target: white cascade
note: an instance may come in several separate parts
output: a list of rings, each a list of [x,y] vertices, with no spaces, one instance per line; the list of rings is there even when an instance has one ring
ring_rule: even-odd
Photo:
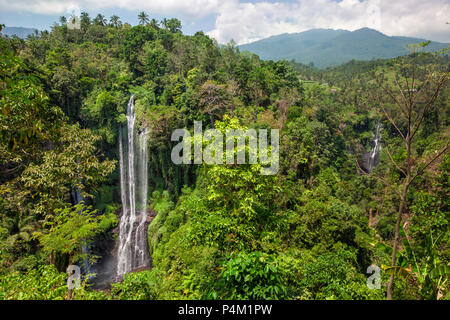
[[[126,135],[122,134],[125,128],[119,128],[119,157],[122,210],[122,214],[119,225],[119,243],[117,263],[117,275],[121,276],[137,268],[149,266],[149,261],[147,231],[145,227],[147,216],[146,212],[148,171],[147,168],[148,157],[147,152],[147,131],[145,130],[139,133],[135,132],[134,96],[132,95],[129,101],[126,116],[127,120]]]
[[[368,164],[368,169],[370,173],[378,163],[379,161],[379,155],[381,148],[381,142],[380,144],[381,136],[381,124],[377,123],[375,132],[374,145],[374,146],[370,154]]]

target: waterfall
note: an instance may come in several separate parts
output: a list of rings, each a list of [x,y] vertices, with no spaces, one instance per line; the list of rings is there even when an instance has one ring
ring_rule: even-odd
[[[148,244],[147,233],[145,228],[145,224],[147,216],[146,209],[147,197],[148,183],[147,179],[148,171],[147,162],[148,164],[147,151],[147,130],[145,130],[139,134],[138,139],[139,153],[141,161],[138,162],[138,167],[139,177],[143,177],[139,181],[139,208],[141,215],[135,236],[135,245],[136,257],[138,265],[142,265],[145,263],[148,250],[147,246],[142,246],[141,244]]]
[[[127,127],[119,129],[119,157],[122,210],[122,214],[119,225],[119,242],[117,268],[117,275],[121,276],[137,268],[148,266],[149,262],[148,244],[146,227],[147,213],[146,214],[148,172],[147,167],[148,158],[147,151],[147,130],[137,133],[135,129],[134,96],[132,95],[129,101],[126,115],[127,121]],[[126,130],[126,134],[122,133]]]
[[[379,154],[381,147],[380,138],[381,140],[381,124],[377,123],[375,131],[374,146],[370,154],[368,162],[368,170],[370,173],[377,164],[378,164],[379,160]]]

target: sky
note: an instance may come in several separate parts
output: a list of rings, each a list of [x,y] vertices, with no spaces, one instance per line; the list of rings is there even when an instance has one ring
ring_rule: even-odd
[[[200,30],[213,37],[220,43],[227,43],[232,39],[238,44],[247,43],[278,34],[300,32],[315,28],[345,29],[351,31],[366,27],[372,28],[390,36],[408,36],[443,42],[450,42],[450,19],[450,0],[288,0],[180,0],[98,0],[94,1],[80,0],[0,0],[0,23],[10,27],[25,27],[36,28],[40,30],[49,29],[52,24],[58,21],[60,16],[69,17],[73,12],[77,13],[87,11],[93,19],[100,12],[108,18],[114,14],[119,16],[122,22],[127,22],[133,25],[138,24],[138,12],[145,11],[151,19],[176,18],[181,20],[184,34],[193,34]]]

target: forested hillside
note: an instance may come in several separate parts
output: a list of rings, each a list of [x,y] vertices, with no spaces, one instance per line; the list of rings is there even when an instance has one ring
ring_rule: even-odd
[[[368,28],[363,28],[354,31],[326,29],[313,29],[299,33],[285,34],[278,35],[239,46],[242,51],[248,51],[259,55],[261,59],[286,60],[294,60],[299,63],[312,64],[319,68],[333,67],[352,60],[365,60],[393,58],[410,53],[407,45],[416,44],[427,40],[409,37],[388,36],[376,30]],[[432,42],[425,48],[429,51],[434,51],[446,48],[448,44],[436,42]]]
[[[221,46],[201,31],[191,36],[183,35],[179,19],[154,20],[140,14],[141,24],[133,27],[114,15],[108,20],[101,14],[93,18],[82,12],[80,29],[68,29],[65,19],[48,31],[24,39],[0,37],[0,299],[386,299],[450,299],[448,278],[450,273],[449,192],[449,61],[448,52],[426,53],[422,44],[412,48],[411,53],[395,59],[350,63],[324,70],[285,61],[265,61],[252,54],[240,52],[233,44]],[[135,101],[136,129],[148,135],[148,213],[153,218],[148,227],[148,244],[152,267],[131,272],[120,279],[111,278],[111,288],[93,288],[95,277],[82,276],[81,288],[68,292],[66,267],[85,262],[94,267],[107,255],[114,256],[114,249],[103,249],[108,242],[117,243],[117,228],[121,214],[119,129],[127,125],[127,108],[132,93]],[[195,121],[202,121],[204,129],[215,128],[223,133],[228,129],[280,129],[279,171],[274,175],[260,175],[261,164],[173,164],[170,151],[178,142],[170,141],[173,130],[183,127],[192,132]],[[380,288],[370,288],[367,284],[371,264],[380,267]],[[79,192],[85,202],[77,201]]]

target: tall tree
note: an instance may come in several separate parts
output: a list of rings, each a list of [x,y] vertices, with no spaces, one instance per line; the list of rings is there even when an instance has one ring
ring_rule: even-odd
[[[157,30],[158,28],[159,30],[159,22],[155,19],[153,17],[149,23],[152,28]]]
[[[119,17],[116,15],[114,15],[110,17],[110,22],[111,26],[116,28],[122,25],[122,22],[121,22]]]
[[[107,22],[106,18],[101,14],[98,14],[94,19],[93,21],[95,25],[105,26]]]
[[[81,28],[84,30],[86,30],[89,26],[91,24],[91,20],[88,13],[86,12],[81,12],[80,16],[80,20]]]
[[[147,14],[143,11],[141,12],[140,12],[138,16],[139,22],[140,25],[144,25],[149,22],[149,18],[148,14]]]
[[[421,59],[430,55],[418,51],[420,47],[424,47],[429,43],[422,43],[417,46],[413,46],[412,54],[401,58],[398,64],[394,65],[389,72],[393,79],[386,77],[386,73],[378,74],[376,79],[378,90],[374,89],[375,95],[374,100],[380,107],[382,114],[387,119],[402,142],[405,155],[404,159],[398,160],[391,153],[388,145],[385,149],[393,165],[393,170],[399,172],[400,180],[396,183],[391,183],[385,179],[381,180],[386,183],[396,192],[399,199],[399,203],[395,221],[393,247],[391,259],[392,268],[396,265],[397,254],[400,238],[400,226],[408,220],[407,198],[410,188],[432,163],[438,160],[449,148],[448,136],[440,137],[442,141],[437,141],[437,146],[441,145],[440,149],[436,149],[432,154],[421,154],[417,149],[417,137],[422,129],[424,121],[435,105],[436,100],[449,79],[449,63],[443,67],[440,63],[428,64],[423,64]],[[391,301],[395,274],[392,273],[387,288],[387,299]]]
[[[169,20],[167,18],[163,18],[165,19],[161,20],[161,24],[165,30],[168,30],[168,26]]]
[[[181,31],[181,21],[175,18],[171,18],[173,19],[169,19],[165,25],[166,29],[172,33],[180,33]]]
[[[225,85],[216,83],[208,80],[201,86],[200,91],[200,103],[203,107],[203,112],[210,116],[211,125],[214,126],[214,121],[223,114],[226,108],[230,103],[230,98],[226,89]]]

